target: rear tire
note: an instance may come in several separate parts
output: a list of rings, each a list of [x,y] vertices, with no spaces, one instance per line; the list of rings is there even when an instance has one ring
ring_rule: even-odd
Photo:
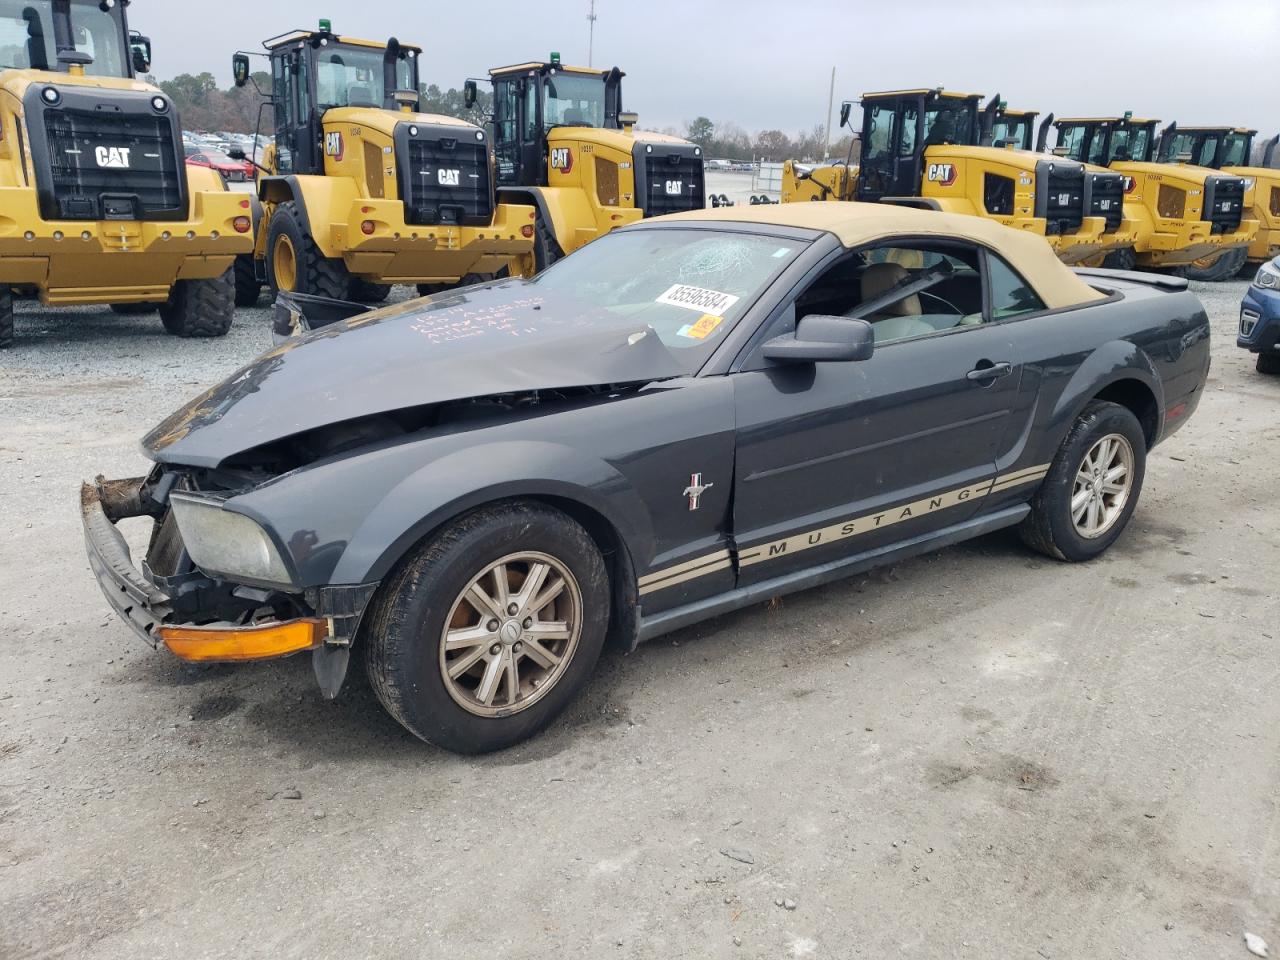
[[[1280,374],[1280,352],[1257,353],[1256,366],[1257,372],[1270,375]]]
[[[1207,265],[1198,266],[1193,263],[1179,268],[1175,272],[1189,280],[1201,282],[1218,282],[1234,279],[1247,259],[1248,252],[1245,246],[1225,251]]]
[[[535,223],[534,252],[535,267],[538,273],[566,255],[555,238],[551,230],[542,217],[538,216]]]
[[[170,334],[185,338],[210,338],[225,336],[233,324],[235,304],[234,268],[230,268],[218,278],[199,280],[179,280],[173,285],[168,302],[160,306],[160,316],[165,329]]]
[[[1136,269],[1136,254],[1133,248],[1121,248],[1107,253],[1103,259],[1102,266],[1109,269],[1125,270],[1127,271]]]
[[[384,303],[391,294],[391,286],[387,284],[380,284],[367,281],[357,278],[352,278],[347,298],[353,302],[371,304]]]
[[[245,308],[255,306],[259,300],[263,283],[258,279],[256,261],[253,254],[242,254],[236,256],[234,266],[235,298],[235,306]]]
[[[352,279],[343,261],[325,257],[309,234],[304,231],[296,203],[289,201],[279,205],[272,216],[268,232],[267,253],[267,276],[273,302],[281,290],[325,297],[344,301],[349,295]]]
[[[128,316],[133,315],[142,315],[155,312],[160,307],[160,303],[114,303],[109,305],[111,311],[116,314]]]
[[[480,509],[453,522],[408,558],[382,587],[363,633],[368,676],[379,700],[396,720],[417,736],[456,753],[481,753],[506,748],[530,737],[551,722],[577,694],[594,669],[606,635],[610,608],[608,576],[602,557],[586,530],[565,514],[541,504],[509,501]],[[536,561],[545,568],[544,577],[529,587],[530,598],[521,598]],[[562,588],[540,607],[531,598],[545,595],[558,581]],[[472,589],[479,589],[492,605],[471,601]],[[503,658],[512,664],[517,680],[513,685]],[[561,636],[540,632],[560,628]],[[515,615],[503,604],[515,603]]]
[[[1071,562],[1089,561],[1106,551],[1121,536],[1137,505],[1145,475],[1146,439],[1139,421],[1129,409],[1114,403],[1093,400],[1078,417],[1060,447],[1043,482],[1031,500],[1032,511],[1018,529],[1027,546],[1056,559]],[[1093,492],[1097,490],[1098,524],[1090,524]],[[1110,440],[1117,454],[1112,460],[1102,445]],[[1113,487],[1123,487],[1123,501],[1118,492],[1107,493]],[[1078,515],[1081,500],[1085,504],[1083,515]],[[1123,474],[1113,472],[1122,465]]]
[[[7,349],[13,346],[15,338],[15,327],[12,289],[6,285],[0,285],[0,349]]]

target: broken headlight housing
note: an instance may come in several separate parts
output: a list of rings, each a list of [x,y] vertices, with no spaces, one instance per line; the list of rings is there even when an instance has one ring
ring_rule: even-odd
[[[292,581],[284,562],[270,537],[262,527],[250,517],[227,510],[217,503],[175,492],[170,498],[176,521],[184,544],[194,564],[206,574],[220,575],[229,579],[289,588]]]

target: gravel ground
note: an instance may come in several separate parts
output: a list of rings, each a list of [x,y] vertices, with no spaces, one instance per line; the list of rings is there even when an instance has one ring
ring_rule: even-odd
[[[1191,425],[1153,454],[1142,502],[1127,534],[1107,556],[1084,567],[1050,563],[1002,534],[702,624],[627,655],[607,654],[584,698],[546,735],[501,755],[465,760],[417,743],[382,713],[358,671],[335,703],[319,699],[308,660],[194,670],[144,648],[107,610],[84,560],[75,495],[80,479],[142,471],[136,439],[162,415],[269,344],[266,310],[243,311],[227,339],[188,343],[163,336],[157,318],[19,307],[17,347],[0,356],[0,494],[6,530],[0,560],[0,958],[268,957],[1032,957],[1245,957],[1245,930],[1280,944],[1280,716],[1276,570],[1280,565],[1280,523],[1273,484],[1280,471],[1280,379],[1260,377],[1232,341],[1242,282],[1199,289],[1214,318],[1215,363],[1206,397]]]

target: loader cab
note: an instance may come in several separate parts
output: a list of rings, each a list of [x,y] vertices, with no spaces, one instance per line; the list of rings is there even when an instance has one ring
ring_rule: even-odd
[[[1180,128],[1172,123],[1161,135],[1158,150],[1159,163],[1187,163],[1214,169],[1249,166],[1256,131],[1244,128],[1212,127],[1194,127]]]
[[[24,69],[132,79],[150,67],[150,40],[129,31],[123,3],[105,5],[99,0],[0,0],[0,69]],[[144,43],[146,54],[145,68],[135,69],[143,61],[135,54]]]
[[[272,92],[275,119],[276,173],[318,175],[324,173],[326,152],[340,157],[341,140],[325,143],[323,125],[326,112],[341,108],[365,108],[391,111],[416,108],[419,98],[419,48],[398,43],[395,39],[382,43],[337,36],[324,23],[319,31],[293,31],[265,42],[271,62]],[[247,58],[239,53],[234,64],[237,85],[247,82]]]
[[[550,61],[519,64],[490,71],[494,97],[494,145],[499,186],[533,186],[547,183],[549,157],[548,135],[555,127],[583,127],[621,131],[621,80],[624,75],[617,67],[607,71],[565,66],[554,53]],[[468,100],[474,96],[474,84],[468,81]]]
[[[1100,166],[1111,166],[1116,163],[1137,162],[1150,162],[1154,154],[1157,120],[1139,120],[1127,116],[1116,118],[1068,119],[1057,121],[1054,125],[1058,133],[1057,145],[1053,152],[1077,161]]]
[[[1037,119],[1040,114],[1036,111],[1023,111],[1001,108],[997,113],[988,131],[982,140],[982,145],[1000,147],[1008,147],[1029,151],[1034,150],[1035,130]]]
[[[948,145],[972,145],[979,134],[979,96],[954,93],[937,89],[898,91],[868,94],[862,96],[863,118],[861,137],[862,148],[856,200],[874,202],[886,197],[917,196],[926,175],[926,153],[930,147]]]

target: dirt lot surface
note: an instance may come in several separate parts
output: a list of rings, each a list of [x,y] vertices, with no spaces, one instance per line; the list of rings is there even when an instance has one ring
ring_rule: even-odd
[[[424,747],[383,714],[358,670],[336,703],[320,700],[307,658],[240,668],[191,669],[147,648],[108,612],[84,559],[76,499],[80,479],[143,472],[136,439],[164,413],[269,345],[265,310],[244,311],[226,340],[189,343],[162,336],[158,320],[85,309],[54,314],[20,304],[17,345],[0,362],[0,938],[0,957],[151,958],[886,957],[1245,958],[1245,930],[1280,944],[1280,585],[1280,378],[1263,378],[1233,342],[1242,282],[1201,289],[1215,321],[1215,364],[1205,400],[1190,426],[1152,455],[1144,497],[1126,537],[1101,561],[1072,567],[1034,556],[1005,534],[712,621],[624,655],[607,654],[584,699],[546,735],[504,754],[469,760]]]

